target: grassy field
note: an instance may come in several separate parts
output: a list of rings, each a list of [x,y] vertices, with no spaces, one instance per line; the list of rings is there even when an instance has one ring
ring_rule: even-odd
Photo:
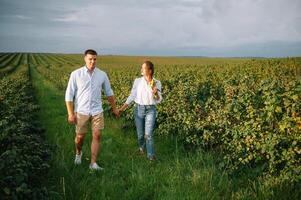
[[[266,189],[262,182],[251,175],[244,174],[240,177],[229,177],[225,171],[220,170],[217,163],[220,158],[217,152],[205,152],[200,150],[187,152],[175,137],[155,137],[155,144],[158,160],[153,163],[137,153],[136,137],[134,129],[126,130],[121,128],[124,121],[105,116],[105,130],[103,131],[102,148],[98,161],[105,169],[103,172],[95,173],[90,172],[88,168],[90,156],[90,149],[91,133],[87,134],[83,150],[84,158],[82,165],[78,166],[73,165],[74,153],[74,127],[66,123],[66,111],[63,91],[56,89],[53,84],[43,78],[35,69],[31,67],[33,82],[38,101],[41,107],[40,117],[48,138],[54,146],[55,151],[49,176],[48,186],[51,199],[265,199],[269,198],[280,199],[285,199],[290,196],[283,191]]]
[[[34,95],[40,107],[38,115],[46,134],[46,140],[51,144],[53,152],[49,173],[44,176],[47,189],[50,199],[299,199],[300,195],[299,187],[282,184],[274,184],[262,176],[260,167],[249,166],[242,168],[235,173],[231,173],[220,165],[224,155],[218,149],[194,148],[187,150],[177,136],[170,134],[155,135],[155,146],[157,158],[157,162],[151,162],[137,152],[136,133],[132,126],[123,126],[128,123],[125,118],[116,119],[105,112],[105,128],[103,132],[101,153],[97,162],[106,170],[99,172],[93,172],[89,170],[91,131],[87,135],[83,149],[83,163],[79,166],[74,166],[74,126],[67,124],[64,96],[64,90],[69,73],[73,70],[83,65],[82,56],[78,55],[34,54],[10,55],[5,54],[0,59],[5,60],[10,58],[8,62],[9,68],[3,67],[3,71],[13,76],[19,70],[29,66],[30,76],[34,90]],[[239,73],[235,69],[245,70],[238,67],[232,67],[238,64],[247,62],[251,59],[223,59],[151,57],[152,62],[159,63],[160,78],[164,79],[166,88],[175,85],[179,88],[179,92],[190,93],[186,88],[195,89],[197,85],[193,84],[177,83],[182,71],[198,78],[193,72],[201,76],[207,70],[210,76],[219,71],[224,75]],[[139,66],[146,57],[108,56],[101,56],[99,60],[100,66],[105,66],[105,69],[112,78],[114,91],[119,95],[119,104],[123,102],[131,85],[132,80],[139,72]],[[259,65],[260,70],[265,70],[266,75],[271,68],[265,68]],[[299,74],[299,67],[294,74]],[[167,108],[171,108],[169,104],[165,104]],[[170,103],[175,99],[169,98]],[[275,77],[277,76],[277,72],[273,72]],[[173,126],[182,126],[177,123]],[[169,90],[170,94],[175,91]],[[129,74],[124,74],[125,70]],[[12,74],[11,69],[15,70]]]
[[[103,133],[102,144],[102,149],[99,159],[99,163],[106,169],[102,172],[96,173],[91,173],[88,168],[90,156],[90,148],[91,134],[88,132],[83,150],[84,154],[82,166],[74,166],[74,128],[66,123],[66,110],[64,102],[64,94],[58,90],[49,82],[44,79],[32,68],[33,83],[36,90],[37,99],[41,106],[41,120],[46,130],[47,137],[52,144],[55,144],[55,152],[50,171],[48,186],[49,186],[51,198],[56,199],[184,199],[196,199],[200,198],[205,199],[218,199],[223,198],[228,199],[233,195],[231,192],[231,181],[224,172],[218,170],[214,163],[216,158],[211,154],[202,152],[186,153],[180,144],[178,144],[175,138],[155,138],[158,160],[154,163],[147,160],[145,156],[139,155],[137,151],[136,139],[134,130],[122,131],[122,121],[107,117],[105,120],[106,127]]]

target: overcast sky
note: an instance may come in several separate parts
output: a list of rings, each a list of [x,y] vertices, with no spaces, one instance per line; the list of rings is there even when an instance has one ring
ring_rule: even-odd
[[[301,56],[301,0],[148,0],[100,0],[96,1],[86,0],[0,0],[0,52],[12,51],[31,52],[81,53],[88,48],[92,48],[103,54],[143,55],[206,56],[267,56],[272,57]]]

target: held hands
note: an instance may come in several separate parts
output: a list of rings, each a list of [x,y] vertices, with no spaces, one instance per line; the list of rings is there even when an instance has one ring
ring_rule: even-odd
[[[116,118],[119,118],[120,116],[120,110],[116,108],[112,110],[114,115],[115,115]]]
[[[124,110],[121,108],[116,109],[118,110],[119,114],[119,117],[121,115]]]
[[[119,114],[120,116],[123,111],[124,113],[124,109],[125,111],[128,107],[129,106],[125,103],[122,107],[118,108]]]

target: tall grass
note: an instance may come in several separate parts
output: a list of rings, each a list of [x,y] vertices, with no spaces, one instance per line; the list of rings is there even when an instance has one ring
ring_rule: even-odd
[[[280,199],[290,197],[283,191],[278,197],[270,189],[265,188],[263,182],[255,178],[250,179],[245,175],[241,177],[231,177],[224,171],[218,168],[217,162],[220,158],[217,153],[199,151],[189,152],[185,151],[182,145],[178,143],[176,137],[155,137],[155,147],[158,160],[154,162],[147,161],[146,156],[138,155],[135,131],[121,129],[123,121],[105,116],[105,128],[102,134],[102,146],[98,161],[105,170],[100,172],[93,172],[89,171],[91,132],[87,133],[83,150],[83,163],[79,166],[75,166],[73,162],[74,156],[74,127],[66,123],[66,111],[63,91],[59,91],[49,82],[44,79],[35,69],[31,68],[34,87],[36,91],[36,95],[41,107],[40,115],[41,121],[46,131],[47,138],[54,146],[55,151],[53,156],[47,185],[51,199],[149,199],[263,199],[272,198]]]

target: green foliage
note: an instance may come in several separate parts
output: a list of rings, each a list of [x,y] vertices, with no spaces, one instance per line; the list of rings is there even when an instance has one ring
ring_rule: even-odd
[[[300,184],[301,148],[300,134],[301,126],[300,100],[301,88],[301,58],[239,60],[183,58],[161,58],[156,57],[150,58],[155,64],[155,77],[162,81],[164,101],[158,107],[156,135],[175,135],[188,149],[201,148],[208,150],[217,150],[222,153],[224,160],[219,164],[235,174],[244,168],[259,169],[259,174],[271,188],[277,185],[281,187],[288,184]],[[140,76],[140,66],[145,58],[141,57],[124,57],[100,56],[99,67],[108,73],[115,94],[119,105],[123,104],[130,92],[134,78]],[[71,71],[83,65],[82,56],[74,55],[30,54],[28,59],[31,66],[35,68],[40,74],[64,92]],[[133,125],[133,117],[132,110],[130,109],[123,114],[123,120],[127,121],[123,128]],[[105,110],[110,110],[109,104],[104,103]]]
[[[300,58],[295,59],[283,59],[255,60],[229,66],[210,65],[201,67],[193,66],[183,66],[179,68],[171,66],[158,67],[157,74],[162,81],[164,101],[158,107],[158,113],[156,133],[162,135],[175,134],[188,148],[199,147],[206,149],[218,149],[225,155],[222,165],[234,172],[246,166],[251,167],[262,166],[262,176],[274,176],[282,181],[299,182],[301,177],[301,137],[300,133],[301,127],[301,101]],[[123,69],[120,76],[111,76],[112,82],[117,91],[129,91],[128,74]],[[117,99],[126,99],[125,95],[117,92]],[[132,112],[127,112],[125,118],[132,120]]]
[[[47,162],[50,155],[50,148],[41,137],[42,131],[38,122],[37,113],[39,107],[34,102],[32,91],[32,87],[29,80],[28,69],[24,67],[12,77],[0,79],[0,161],[0,183],[1,187],[0,196],[4,199],[43,199],[47,197],[47,189],[41,185],[43,179],[42,178],[48,170],[49,166]]]
[[[25,62],[26,60],[27,54],[17,53],[8,53],[0,57],[0,78],[5,76],[11,73],[17,69],[17,67],[18,67],[23,64],[25,64],[27,63],[21,63],[22,59]]]
[[[249,60],[239,60],[235,62],[233,60],[211,59],[203,60],[187,59],[185,65],[185,59],[178,58],[152,58],[156,66],[156,77],[161,80],[163,87],[163,96],[164,100],[158,107],[157,127],[156,133],[160,135],[175,135],[189,148],[200,147],[206,149],[217,149],[222,151],[224,158],[222,165],[234,171],[246,166],[265,166],[262,171],[262,175],[271,175],[279,177],[283,180],[300,181],[300,152],[300,131],[301,123],[300,90],[301,86],[300,79],[300,58]],[[108,73],[116,96],[118,104],[123,104],[130,92],[134,78],[140,76],[140,66],[143,61],[142,57],[116,57],[116,61],[111,57],[101,57],[101,68]],[[37,62],[37,70],[56,85],[60,89],[64,90],[66,86],[70,72],[76,68],[80,67],[81,57],[72,55],[54,56],[47,54],[39,54],[33,56]],[[125,122],[124,129],[133,125],[133,115],[130,108],[124,115]],[[105,110],[110,110],[109,104],[104,103]],[[70,66],[63,63],[62,59],[66,59]]]

